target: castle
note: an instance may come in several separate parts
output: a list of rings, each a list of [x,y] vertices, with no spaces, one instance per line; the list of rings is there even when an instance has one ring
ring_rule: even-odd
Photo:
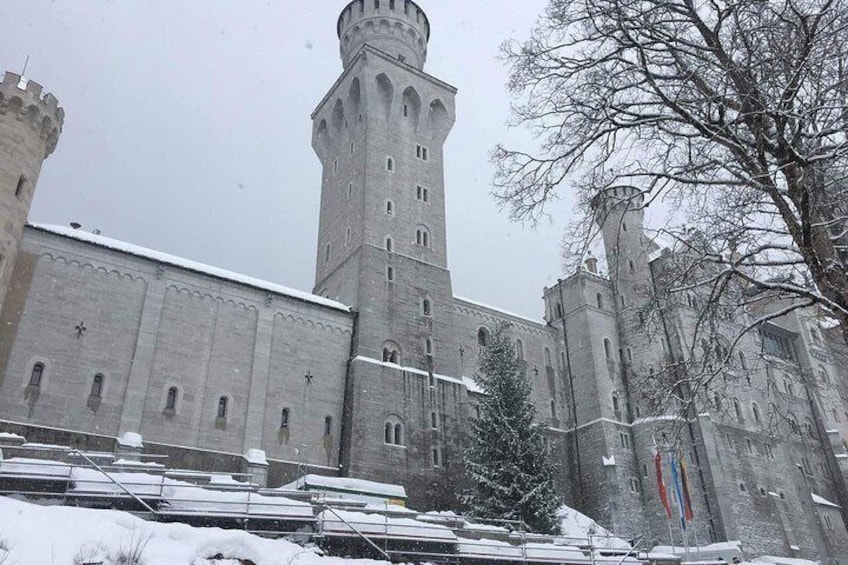
[[[143,435],[146,453],[168,454],[170,465],[237,472],[250,448],[266,451],[270,487],[286,483],[302,470],[404,484],[416,509],[435,505],[448,485],[479,390],[473,380],[480,352],[498,324],[506,322],[533,384],[533,398],[560,471],[558,481],[566,501],[622,536],[669,544],[669,533],[681,544],[680,525],[665,518],[653,469],[653,448],[667,416],[649,413],[628,378],[629,372],[661,366],[666,358],[686,355],[697,302],[681,303],[667,315],[664,337],[653,340],[638,328],[638,290],[673,252],[645,237],[641,208],[621,205],[641,198],[635,191],[600,194],[595,204],[606,209],[602,231],[610,277],[600,275],[593,261],[544,292],[545,320],[532,320],[453,295],[446,257],[443,145],[454,123],[456,88],[424,72],[431,23],[412,0],[353,0],[342,11],[337,24],[344,71],[313,112],[312,144],[323,168],[314,294],[304,293],[75,229],[26,223],[40,168],[57,144],[64,116],[55,99],[34,82],[7,72],[0,88],[0,429],[34,440],[109,451],[126,431]],[[838,364],[839,336],[808,312],[798,311],[771,322],[739,344],[746,375],[732,410],[699,413],[687,422],[685,443],[694,516],[688,532],[690,544],[739,539],[750,554],[772,554],[848,562],[848,533],[845,526],[848,414],[845,367]],[[780,439],[767,432],[761,414],[773,403],[790,411]],[[818,376],[815,393],[802,387],[801,373]]]

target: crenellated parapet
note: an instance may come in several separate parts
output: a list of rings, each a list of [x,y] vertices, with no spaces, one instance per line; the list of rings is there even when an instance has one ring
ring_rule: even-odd
[[[51,93],[43,93],[43,87],[39,84],[11,72],[6,72],[0,85],[0,116],[13,115],[18,121],[28,123],[45,143],[45,158],[53,152],[61,135],[64,119],[64,110],[60,107],[57,99]]]
[[[341,12],[337,26],[341,55],[344,66],[347,67],[365,43],[418,69],[423,69],[427,53],[427,45],[430,35],[430,24],[424,11],[412,0],[352,0]]]
[[[645,198],[643,191],[633,186],[615,186],[598,192],[591,201],[592,208],[597,212],[609,212],[618,207],[623,207],[630,210],[636,209],[640,209],[644,206]]]

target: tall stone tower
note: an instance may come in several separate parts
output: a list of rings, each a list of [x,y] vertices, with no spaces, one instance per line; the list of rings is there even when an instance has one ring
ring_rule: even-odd
[[[4,301],[14,267],[20,241],[28,215],[43,162],[55,150],[62,128],[65,113],[58,105],[57,99],[51,94],[43,94],[41,85],[13,73],[6,72],[0,87],[0,305]]]
[[[459,360],[453,345],[453,297],[446,255],[445,205],[443,145],[454,123],[455,88],[423,72],[431,26],[423,10],[411,0],[353,0],[342,10],[337,26],[344,71],[313,113],[313,146],[323,166],[320,219],[314,292],[348,303],[360,314],[348,382],[347,415],[341,456],[347,472],[391,480],[429,466],[435,445],[428,433],[415,434],[418,426],[430,430],[431,411],[439,388],[433,374],[457,375]],[[390,424],[402,431],[403,441],[386,441],[383,431]],[[418,403],[410,402],[411,397],[425,399]]]

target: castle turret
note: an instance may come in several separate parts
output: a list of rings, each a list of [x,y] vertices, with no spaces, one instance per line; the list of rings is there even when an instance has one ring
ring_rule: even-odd
[[[343,10],[339,18],[337,27],[340,44],[341,58],[346,69],[363,45],[367,44],[397,59],[418,69],[422,69],[426,60],[428,42],[430,34],[430,26],[426,14],[416,3],[409,0],[353,0]]]
[[[644,223],[644,193],[635,187],[624,186],[607,189],[597,194],[592,202],[592,208],[595,214],[595,219],[601,229],[607,258],[607,266],[610,278],[614,280],[623,279],[638,279],[645,276],[647,266],[642,235]],[[643,264],[639,267],[640,258]]]
[[[51,94],[43,94],[41,85],[13,73],[6,72],[0,87],[0,304],[4,301],[16,258],[19,244],[27,219],[43,161],[54,151],[61,133],[65,112],[59,107],[57,99]]]

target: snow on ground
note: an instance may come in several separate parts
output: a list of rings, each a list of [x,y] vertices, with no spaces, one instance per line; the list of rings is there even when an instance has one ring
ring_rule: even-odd
[[[590,538],[592,543],[597,547],[613,549],[630,549],[630,544],[614,535],[587,516],[567,506],[563,506],[556,512],[560,522],[560,530],[563,537],[575,540],[586,540]]]
[[[72,565],[76,557],[78,563],[103,561],[103,565],[116,565],[119,555],[135,546],[143,546],[144,565],[208,565],[207,559],[218,556],[224,559],[249,559],[257,565],[279,565],[291,561],[295,565],[374,565],[380,562],[320,557],[290,542],[261,538],[242,531],[211,528],[195,528],[182,524],[167,524],[147,522],[123,512],[62,507],[44,507],[0,497],[0,539],[9,550],[6,563],[18,565]],[[0,549],[0,563],[4,556]]]

